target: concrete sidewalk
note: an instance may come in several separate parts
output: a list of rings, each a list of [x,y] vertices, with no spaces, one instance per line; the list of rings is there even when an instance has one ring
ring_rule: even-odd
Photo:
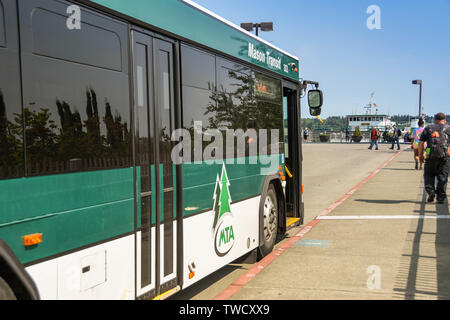
[[[303,238],[287,250],[263,270],[238,292],[231,299],[441,299],[450,299],[450,220],[440,216],[449,216],[449,205],[426,204],[423,186],[423,171],[413,170],[412,152],[408,150],[403,152],[393,161],[334,210],[328,217],[337,220],[322,220]],[[357,216],[382,216],[372,220],[354,218],[350,220],[339,220],[346,217],[351,218]],[[384,217],[400,216],[407,219],[388,219]]]

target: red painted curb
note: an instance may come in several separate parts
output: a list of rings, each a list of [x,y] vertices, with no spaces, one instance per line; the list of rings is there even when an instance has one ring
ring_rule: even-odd
[[[282,254],[282,253],[293,245],[311,231],[314,226],[318,224],[321,220],[315,219],[303,227],[301,229],[297,234],[287,240],[279,247],[275,249],[267,256],[252,267],[214,298],[212,300],[227,300],[242,289],[246,284]],[[383,164],[383,165],[373,172],[366,178],[337,201],[324,210],[319,216],[325,216],[332,212],[336,208],[340,205],[359,189],[376,175],[384,168],[388,165],[404,151],[401,150]]]

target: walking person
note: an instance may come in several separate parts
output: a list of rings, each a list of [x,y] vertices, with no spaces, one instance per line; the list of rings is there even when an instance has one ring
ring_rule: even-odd
[[[305,128],[303,131],[303,139],[304,141],[308,140],[309,135],[309,131],[308,128]]]
[[[371,143],[369,148],[368,148],[370,151],[375,144],[376,148],[375,150],[379,150],[378,147],[378,145],[379,133],[374,126],[372,126],[371,133]]]
[[[307,141],[309,135],[309,131],[306,127],[303,132],[304,137],[304,141]]]
[[[424,130],[425,123],[423,119],[421,117],[418,122],[418,128],[413,129],[412,147],[414,151],[415,167],[416,170],[419,170],[419,161],[420,163],[420,170],[424,169],[423,168],[424,160],[423,155],[422,153],[422,157],[420,157],[419,150],[419,146],[420,138]],[[425,145],[424,150],[426,147]]]
[[[349,143],[350,141],[350,133],[348,128],[347,126],[345,133],[346,138],[346,142]]]
[[[394,130],[393,131],[393,137],[391,150],[394,150],[394,144],[397,144],[398,149],[396,150],[400,150],[399,137],[400,139],[401,133],[400,129],[398,129],[396,125],[393,125]]]
[[[446,117],[444,113],[437,113],[434,118],[434,124],[426,127],[421,135],[419,145],[419,156],[423,158],[423,154],[425,143],[427,143],[426,151],[428,156],[425,161],[424,176],[425,189],[428,195],[428,202],[433,202],[437,194],[438,203],[443,204],[447,197],[446,192],[449,171],[450,163],[450,127],[446,123]],[[437,179],[437,186],[435,187],[436,181]]]

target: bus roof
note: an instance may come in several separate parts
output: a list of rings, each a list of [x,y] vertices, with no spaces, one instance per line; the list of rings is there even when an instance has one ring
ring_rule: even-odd
[[[115,0],[89,0],[92,2],[119,13],[183,38],[251,63],[297,81],[299,80],[299,58],[284,51],[204,8],[190,0],[135,0],[131,1]],[[293,63],[297,68],[297,73],[292,67]]]

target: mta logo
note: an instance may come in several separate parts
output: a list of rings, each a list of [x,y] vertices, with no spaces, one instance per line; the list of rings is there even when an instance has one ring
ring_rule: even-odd
[[[213,210],[214,212],[214,220],[213,224],[214,234],[214,246],[216,254],[220,257],[223,257],[231,251],[235,241],[235,230],[233,226],[234,222],[233,214],[231,212],[231,202],[232,202],[229,188],[230,184],[226,170],[225,164],[223,163],[221,177],[217,175],[215,191],[213,196],[214,202]]]
[[[234,240],[234,235],[233,226],[229,226],[221,230],[220,235],[219,246],[223,245],[222,244],[222,243],[227,244],[231,241]]]

